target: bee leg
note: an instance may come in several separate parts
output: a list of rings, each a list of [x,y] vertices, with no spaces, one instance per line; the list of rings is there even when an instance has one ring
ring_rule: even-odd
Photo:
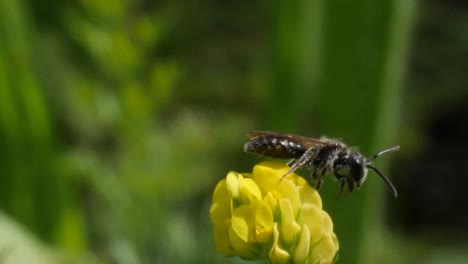
[[[310,148],[306,151],[304,153],[301,157],[293,162],[288,172],[281,177],[281,179],[292,173],[298,169],[303,166],[308,162],[309,162],[314,155],[315,149],[314,147]]]
[[[346,179],[344,178],[340,178],[340,190],[337,195],[336,199],[338,199],[342,192],[343,192],[345,184],[346,184]]]
[[[309,178],[313,180],[313,182],[316,182],[317,177],[316,179],[316,177],[315,168],[312,168],[310,173]]]
[[[311,173],[311,177],[315,180],[316,180],[318,175],[317,172],[317,168],[315,167],[314,166]]]
[[[287,162],[287,166],[291,167],[296,161],[296,159],[291,159],[291,160]]]
[[[320,190],[323,185],[324,181],[321,177],[320,179],[318,179],[315,189],[318,191]]]
[[[353,181],[348,181],[348,189],[349,193],[352,193],[354,188],[354,184]]]
[[[321,172],[317,176],[317,170],[315,167],[314,172],[314,180],[315,178],[317,182],[316,186],[316,190],[320,190],[324,182],[325,181],[321,178],[326,174],[327,171],[326,168],[323,168]]]
[[[314,186],[315,184],[315,189],[318,191],[321,187],[323,184],[323,180],[319,178],[316,172],[316,170],[317,169],[313,168],[308,178],[307,177],[307,181],[310,186]]]

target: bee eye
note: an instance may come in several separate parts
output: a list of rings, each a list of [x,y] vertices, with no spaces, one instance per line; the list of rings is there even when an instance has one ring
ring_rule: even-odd
[[[362,163],[359,159],[354,159],[350,167],[350,174],[354,180],[354,181],[358,183],[358,186],[360,186],[365,179],[365,169]]]

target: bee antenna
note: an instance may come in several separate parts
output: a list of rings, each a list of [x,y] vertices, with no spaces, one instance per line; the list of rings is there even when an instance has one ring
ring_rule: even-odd
[[[398,146],[396,146],[383,150],[376,154],[372,156],[369,160],[369,162],[371,162],[379,157],[383,155],[391,152],[398,151],[400,148],[400,146],[396,145]]]
[[[367,165],[366,167],[371,169],[375,171],[384,181],[387,185],[393,192],[396,199],[398,195],[397,189],[395,187],[388,178],[381,173],[377,168],[371,165]],[[384,152],[383,150],[382,152]]]

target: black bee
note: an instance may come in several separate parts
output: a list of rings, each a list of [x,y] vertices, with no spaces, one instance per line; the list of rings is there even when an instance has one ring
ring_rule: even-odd
[[[290,169],[282,178],[302,167],[308,168],[312,170],[311,175],[316,185],[316,189],[319,190],[323,183],[322,175],[333,174],[340,182],[340,194],[347,182],[349,192],[353,191],[355,184],[358,189],[366,179],[368,171],[370,168],[377,173],[393,191],[396,198],[398,194],[397,190],[387,177],[384,176],[376,167],[372,166],[372,162],[377,158],[387,153],[399,150],[399,146],[395,146],[384,150],[376,154],[368,159],[355,149],[347,147],[344,143],[334,139],[322,138],[318,139],[289,134],[283,134],[275,132],[263,131],[255,131],[248,133],[249,140],[244,146],[244,151],[274,158],[291,159],[288,163]]]

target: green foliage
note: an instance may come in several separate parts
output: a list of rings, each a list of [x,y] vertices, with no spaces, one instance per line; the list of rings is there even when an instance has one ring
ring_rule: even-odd
[[[53,227],[58,224],[61,215],[67,202],[63,192],[64,183],[54,169],[57,156],[47,101],[35,74],[32,59],[33,49],[29,44],[33,36],[30,28],[25,18],[29,15],[23,10],[20,2],[12,1],[2,1],[0,8],[3,22],[0,26],[0,75],[2,80],[0,84],[1,109],[0,128],[1,133],[0,140],[2,148],[0,160],[0,167],[2,167],[2,187],[0,203],[3,209],[17,218],[22,223],[27,225],[36,233],[45,239],[51,239],[53,232]]]

